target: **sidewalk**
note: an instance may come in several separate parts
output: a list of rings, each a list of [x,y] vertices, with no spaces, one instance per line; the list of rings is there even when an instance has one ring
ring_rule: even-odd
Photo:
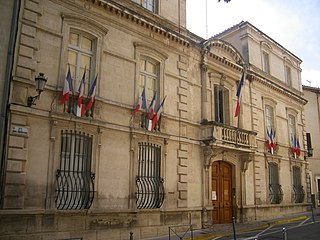
[[[239,223],[235,223],[235,229],[236,233],[244,232],[253,230],[266,228],[270,226],[291,222],[303,220],[312,217],[312,213],[313,212],[309,211],[292,215],[285,216],[273,219],[252,221],[253,222]],[[233,235],[233,226],[232,222],[227,224],[215,224],[209,228],[197,230],[193,230],[193,240],[207,240],[222,236]],[[191,234],[189,230],[187,233],[179,233],[177,236],[174,232],[170,235],[170,240],[191,239]],[[169,236],[167,234],[166,236],[150,238],[144,240],[168,240]],[[320,207],[313,210],[314,216],[320,216]]]

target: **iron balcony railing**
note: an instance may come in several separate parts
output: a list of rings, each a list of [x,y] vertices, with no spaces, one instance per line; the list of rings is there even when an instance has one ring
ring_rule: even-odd
[[[282,188],[280,184],[269,184],[269,195],[270,203],[274,204],[278,204],[282,202],[283,198],[283,193]]]
[[[304,200],[305,196],[305,192],[302,185],[293,185],[293,198],[295,203],[302,203]]]
[[[255,132],[242,129],[231,126],[216,122],[212,121],[211,122],[207,122],[202,124],[202,140],[209,141],[211,141],[222,144],[233,144],[233,145],[247,148],[251,148],[255,147],[255,142],[256,134]]]

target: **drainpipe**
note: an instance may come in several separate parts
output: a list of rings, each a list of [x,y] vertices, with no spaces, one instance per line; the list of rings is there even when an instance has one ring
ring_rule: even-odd
[[[0,142],[3,144],[0,144],[0,154],[1,158],[0,163],[0,194],[1,195],[0,202],[0,208],[4,207],[3,206],[3,201],[5,181],[6,167],[6,154],[7,138],[6,133],[7,135],[8,119],[8,107],[9,101],[10,87],[14,58],[14,54],[16,39],[18,28],[18,21],[20,9],[20,0],[15,0],[13,4],[13,8],[12,13],[10,34],[8,47],[7,54],[7,59],[4,78],[4,83],[1,102],[0,127]]]

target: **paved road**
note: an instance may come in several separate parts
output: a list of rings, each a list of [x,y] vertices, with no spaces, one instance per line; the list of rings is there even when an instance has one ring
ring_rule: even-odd
[[[320,217],[318,216],[314,219],[311,217],[305,218],[307,219],[286,223],[273,225],[265,228],[236,234],[236,239],[239,240],[299,240],[320,240]],[[233,240],[235,236],[224,236],[220,237],[212,238],[212,240]]]

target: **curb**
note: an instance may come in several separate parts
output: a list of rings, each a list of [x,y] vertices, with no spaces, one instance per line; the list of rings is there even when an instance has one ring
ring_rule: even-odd
[[[256,227],[246,229],[242,229],[236,232],[238,233],[242,233],[256,230],[269,227],[271,226],[278,225],[285,223],[298,221],[300,220],[304,220],[308,218],[308,216],[304,215],[306,216],[303,216],[292,218],[275,221],[268,223],[260,225]],[[211,234],[207,234],[204,236],[197,236],[193,237],[193,240],[210,240],[213,238],[227,236],[233,235],[232,231],[228,233]],[[191,238],[187,238],[186,240],[191,240]]]

